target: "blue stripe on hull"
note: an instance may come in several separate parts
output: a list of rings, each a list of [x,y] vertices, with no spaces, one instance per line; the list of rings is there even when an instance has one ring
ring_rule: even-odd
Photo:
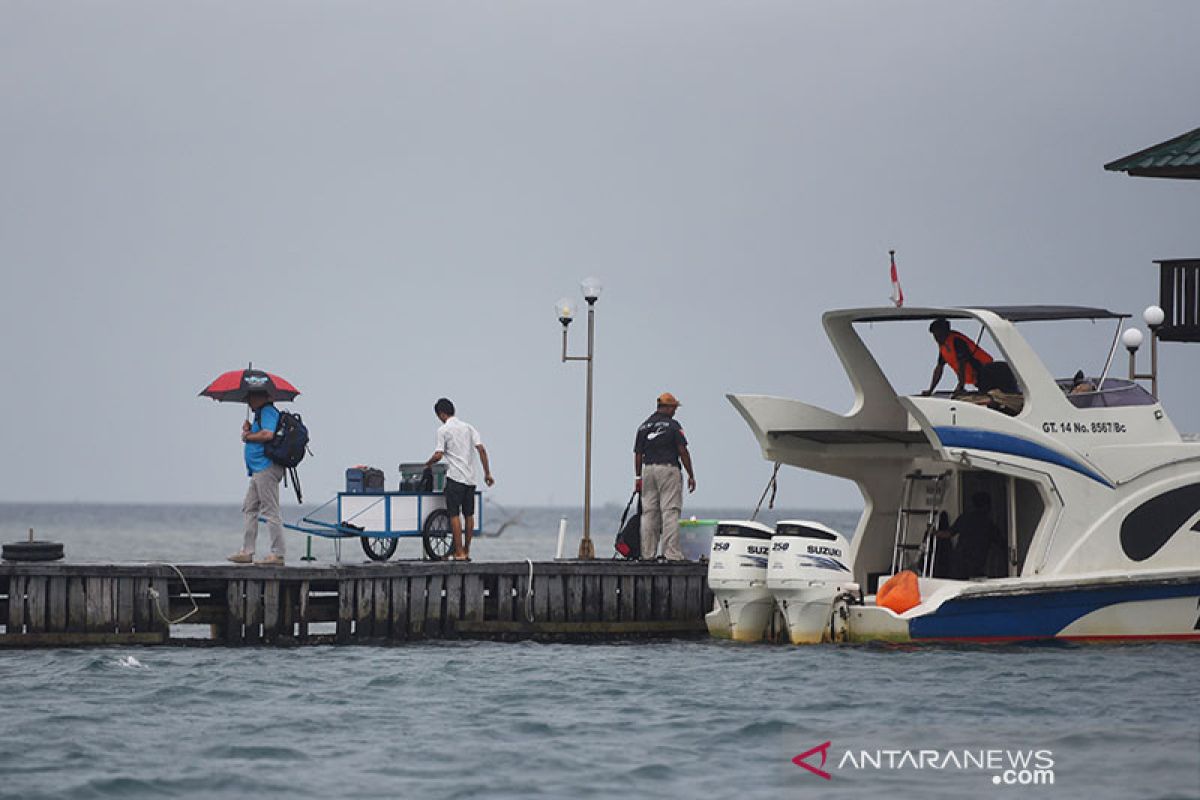
[[[1200,596],[1200,581],[1186,584],[1133,585],[1087,589],[1060,590],[1021,595],[954,598],[944,603],[933,613],[910,620],[911,639],[1023,639],[1052,638],[1074,621],[1096,610],[1113,604],[1191,596]]]
[[[956,447],[1008,454],[1058,465],[1074,471],[1111,488],[1112,484],[1097,472],[1078,461],[1036,442],[1014,435],[981,429],[946,426],[936,426],[933,430],[944,447]]]

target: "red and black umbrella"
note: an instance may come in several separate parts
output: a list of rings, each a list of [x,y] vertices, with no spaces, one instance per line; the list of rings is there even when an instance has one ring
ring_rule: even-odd
[[[264,371],[248,368],[224,373],[218,377],[199,393],[200,396],[206,396],[222,402],[246,402],[250,392],[266,392],[272,402],[293,400],[300,392],[296,387],[281,377]]]

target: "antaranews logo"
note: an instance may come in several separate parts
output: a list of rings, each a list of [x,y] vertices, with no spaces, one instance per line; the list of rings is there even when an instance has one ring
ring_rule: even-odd
[[[846,749],[836,761],[836,767],[829,767],[840,771],[978,771],[991,773],[991,782],[996,785],[1023,786],[1054,785],[1055,779],[1053,751],[1046,749],[978,749],[888,749],[860,750]],[[807,771],[826,780],[832,780],[833,774],[824,768],[830,757],[832,741],[827,741],[794,757],[791,762]],[[819,764],[812,763],[819,757]]]

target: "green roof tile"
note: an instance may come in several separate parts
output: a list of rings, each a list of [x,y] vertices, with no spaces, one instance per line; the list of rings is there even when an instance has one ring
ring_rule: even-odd
[[[1133,176],[1200,179],[1200,127],[1187,133],[1106,164],[1104,169],[1112,171],[1122,171]]]

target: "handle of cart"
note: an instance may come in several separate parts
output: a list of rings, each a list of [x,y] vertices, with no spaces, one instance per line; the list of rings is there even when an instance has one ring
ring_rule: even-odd
[[[283,522],[285,528],[313,536],[336,540],[358,538],[367,557],[376,561],[386,561],[394,555],[400,538],[422,538],[424,557],[433,560],[444,560],[453,552],[450,516],[446,510],[444,495],[440,493],[399,491],[367,494],[341,492],[318,508],[294,522]],[[476,504],[476,530],[482,530],[484,522],[484,507],[482,491],[477,490],[475,494]],[[336,502],[336,520],[319,519],[317,515]]]

